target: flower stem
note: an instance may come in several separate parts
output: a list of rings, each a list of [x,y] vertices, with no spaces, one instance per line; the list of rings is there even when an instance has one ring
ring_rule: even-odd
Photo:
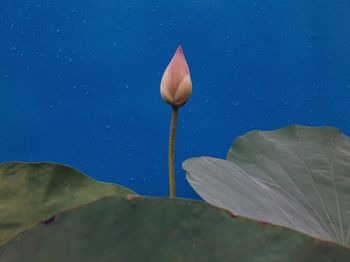
[[[174,164],[174,154],[175,136],[177,123],[178,111],[178,107],[173,106],[172,109],[172,114],[170,130],[169,141],[168,161],[169,167],[169,178],[170,198],[174,199],[176,195],[175,190],[175,180],[174,169],[175,171]]]

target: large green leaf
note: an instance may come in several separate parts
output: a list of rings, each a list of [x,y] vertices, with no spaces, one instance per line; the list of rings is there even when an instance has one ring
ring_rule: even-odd
[[[350,139],[338,130],[331,127],[309,127],[296,125],[273,131],[253,131],[237,139],[228,154],[228,160],[223,160],[206,157],[190,159],[183,163],[183,167],[187,172],[188,181],[204,200],[210,203],[229,210],[238,215],[292,228],[322,239],[334,241],[344,245],[350,245]]]
[[[91,202],[106,196],[111,196],[132,194],[133,192],[123,187],[111,184],[98,182],[69,167],[63,165],[52,163],[4,163],[0,165],[0,245],[12,238],[20,232],[42,220],[48,219],[58,212]]]
[[[99,261],[103,262],[126,261],[178,262],[224,261],[266,261],[273,262],[293,261],[317,262],[326,261],[349,262],[350,250],[341,246],[312,238],[306,235],[281,227],[260,224],[255,221],[231,216],[226,212],[204,203],[192,201],[134,197],[132,198],[112,197],[103,199],[57,215],[55,219],[49,224],[40,223],[21,234],[0,248],[0,261],[13,262],[92,262]]]

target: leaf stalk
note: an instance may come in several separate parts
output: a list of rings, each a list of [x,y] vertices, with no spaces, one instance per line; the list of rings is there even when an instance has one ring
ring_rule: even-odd
[[[173,199],[176,197],[175,184],[175,176],[174,157],[175,137],[177,124],[178,112],[178,107],[174,106],[172,108],[172,113],[170,131],[169,139],[168,156],[169,179],[170,198]]]

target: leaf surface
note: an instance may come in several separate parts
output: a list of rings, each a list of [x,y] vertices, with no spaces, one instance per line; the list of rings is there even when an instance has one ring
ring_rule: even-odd
[[[112,196],[134,194],[131,190],[113,184],[97,182],[76,170],[70,167],[54,163],[6,163],[0,164],[0,245],[11,239],[20,232],[40,221],[49,221],[56,213],[88,203],[107,196]]]
[[[185,161],[182,166],[187,172],[187,178],[192,186],[203,199],[212,204],[229,210],[235,214],[245,217],[268,222],[272,224],[284,226],[303,232],[315,237],[336,242],[345,245],[350,246],[350,139],[337,129],[330,127],[311,127],[294,125],[273,131],[252,131],[237,139],[229,151],[226,160],[207,157],[194,158]]]
[[[315,239],[309,236],[281,227],[263,224],[259,222],[232,216],[227,212],[202,202],[183,200],[179,199],[173,200],[158,198],[128,197],[109,197],[59,214],[49,225],[40,223],[22,233],[5,245],[0,247],[0,261],[13,262],[62,262],[90,262],[101,261],[105,262],[124,261],[132,262],[137,261],[167,261],[171,262],[188,261],[237,261],[258,262],[262,261],[277,262],[291,261],[320,262],[332,261],[343,262],[348,262],[350,255],[349,249],[339,245]]]

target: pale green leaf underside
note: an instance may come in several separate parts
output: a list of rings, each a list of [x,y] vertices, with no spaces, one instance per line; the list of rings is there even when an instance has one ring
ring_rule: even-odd
[[[189,159],[183,163],[183,167],[187,172],[188,181],[204,200],[210,203],[229,210],[239,215],[295,229],[320,238],[337,242],[346,245],[350,246],[350,139],[335,128],[327,127],[310,127],[294,125],[274,131],[253,131],[237,139],[228,153],[227,160],[205,157]]]

